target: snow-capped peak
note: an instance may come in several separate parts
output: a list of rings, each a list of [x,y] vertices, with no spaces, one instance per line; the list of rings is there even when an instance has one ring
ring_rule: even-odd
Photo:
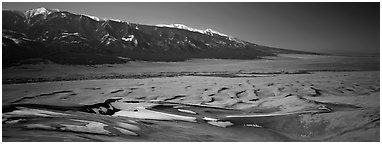
[[[223,36],[226,37],[231,37],[231,36],[218,32],[209,28],[205,30],[203,30],[192,28],[182,24],[159,24],[155,26],[162,27],[168,27],[173,28],[184,29],[189,31],[198,32],[204,34],[210,35],[212,36],[216,34],[217,35]]]
[[[58,12],[60,10],[56,9],[47,9],[43,7],[35,9],[33,9],[29,10],[25,12],[26,17],[31,17],[42,14],[42,15],[46,16],[54,12]]]

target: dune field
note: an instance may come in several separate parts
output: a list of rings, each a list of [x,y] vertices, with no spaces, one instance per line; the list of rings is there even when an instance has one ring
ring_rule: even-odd
[[[89,66],[46,64],[25,65],[3,68],[3,113],[2,117],[3,141],[195,141],[336,141],[379,141],[380,130],[380,94],[379,57],[350,57],[307,55],[283,55],[279,57],[270,57],[260,60],[232,60],[198,59],[181,62],[132,62],[125,64],[95,65]]]

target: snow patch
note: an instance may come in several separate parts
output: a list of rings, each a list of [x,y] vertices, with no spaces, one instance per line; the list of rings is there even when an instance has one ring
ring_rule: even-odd
[[[122,37],[121,39],[125,41],[132,41],[134,37],[134,35],[128,35],[127,39],[126,37]]]
[[[60,13],[61,15],[61,17],[65,17],[68,16],[64,13]]]
[[[5,35],[2,36],[8,39],[11,39],[15,44],[19,44],[22,42],[20,41],[22,40],[18,39]]]
[[[47,9],[43,7],[39,8],[26,11],[25,14],[27,17],[31,17],[42,14],[46,17],[48,15],[54,12],[58,12],[61,10],[55,9]]]
[[[100,18],[94,16],[88,15],[83,14],[83,15],[88,17],[96,21],[100,21]]]
[[[107,20],[118,22],[123,22],[125,21],[114,19],[109,19]]]
[[[204,34],[213,35],[215,34],[226,37],[230,37],[228,35],[224,34],[221,33],[216,31],[209,28],[205,30],[203,30],[192,28],[182,24],[159,24],[155,26],[162,27],[167,27],[180,29],[184,29],[189,31],[198,32]]]
[[[171,28],[184,29],[190,31],[197,32],[205,34],[203,30],[201,30],[189,27],[185,25],[181,24],[159,24],[155,26],[162,27],[167,27]]]
[[[215,35],[215,34],[226,37],[230,37],[228,35],[220,33],[220,32],[210,29],[206,29],[204,32],[210,35]]]

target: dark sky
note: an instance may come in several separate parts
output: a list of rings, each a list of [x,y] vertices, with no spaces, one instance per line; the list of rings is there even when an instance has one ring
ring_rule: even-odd
[[[61,3],[57,2],[49,3],[3,3],[3,9],[25,10],[42,7],[64,10],[80,14],[86,14],[96,16],[102,18],[111,18],[143,24],[166,24],[179,23],[187,25],[191,27],[202,29],[211,28],[225,34],[231,35],[240,39],[264,45],[290,49],[319,52],[332,53],[353,53],[357,54],[368,53],[375,53],[379,54],[380,26],[380,16],[379,3],[254,3],[229,3],[225,2],[221,3],[188,3],[184,2],[178,3],[72,3]]]

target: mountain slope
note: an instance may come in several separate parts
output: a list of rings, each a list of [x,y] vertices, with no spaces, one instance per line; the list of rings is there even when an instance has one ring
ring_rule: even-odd
[[[305,53],[307,52],[294,51],[263,46],[240,40],[236,38],[218,32],[211,29],[201,30],[194,29],[181,24],[151,26],[124,22],[123,21],[108,19],[102,19],[92,16],[71,13],[66,11],[54,10],[43,8],[39,8],[23,12],[7,10],[3,10],[3,66],[9,66],[30,59],[42,59],[51,61],[62,64],[92,64],[121,63],[133,60],[162,61],[178,61],[193,58],[211,58],[234,59],[255,59],[264,56],[274,56],[280,53]]]

